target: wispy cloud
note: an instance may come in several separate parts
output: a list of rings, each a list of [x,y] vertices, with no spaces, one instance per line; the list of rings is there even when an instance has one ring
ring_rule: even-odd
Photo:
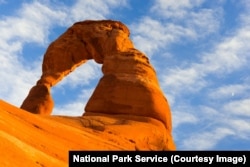
[[[226,103],[223,107],[224,110],[228,112],[233,114],[234,116],[239,115],[237,116],[242,116],[246,118],[250,119],[250,98],[246,99],[244,99],[232,101],[228,103]]]
[[[183,26],[165,22],[161,22],[160,20],[156,20],[150,17],[143,17],[138,23],[131,25],[131,29],[133,29],[132,36],[133,34],[132,38],[136,47],[144,52],[149,56],[152,56],[153,53],[161,48],[179,40],[180,40],[181,37],[187,37],[193,38],[195,35],[193,31],[193,30],[183,27]]]
[[[105,19],[106,18],[111,14],[112,14],[112,9],[119,7],[127,6],[127,1],[125,0],[116,1],[114,0],[109,0],[105,1],[99,0],[87,0],[81,1],[83,0],[77,0],[69,10],[68,20],[67,22],[71,24],[74,22],[88,19],[89,20]]]
[[[245,26],[240,26],[233,34],[225,37],[218,43],[214,45],[213,51],[203,52],[200,57],[201,57],[200,62],[191,63],[188,67],[179,68],[179,67],[168,69],[164,85],[168,88],[173,88],[172,91],[175,92],[180,92],[185,87],[189,87],[189,90],[193,90],[192,87],[195,83],[195,89],[205,86],[205,79],[207,80],[209,75],[227,75],[246,66],[249,61],[249,54],[250,48],[247,43],[250,39],[250,26],[245,22],[241,22]]]
[[[0,21],[0,29],[2,33],[1,40],[8,42],[14,41],[19,42],[34,42],[43,44],[43,43],[47,40],[50,26],[55,22],[60,19],[66,17],[66,13],[60,11],[56,11],[53,9],[38,2],[34,2],[31,4],[23,4],[20,10],[16,12],[15,16],[6,17]]]
[[[87,102],[94,90],[92,87],[91,89],[87,89],[80,91],[80,92],[76,99],[71,99],[68,103],[62,104],[56,104],[55,109],[54,109],[52,114],[57,115],[63,115],[76,116],[80,116],[85,112],[84,109]]]
[[[13,104],[20,105],[31,87],[41,75],[41,65],[42,55],[35,59],[34,62],[28,62],[22,53],[23,49],[26,49],[26,44],[30,44],[35,43],[45,48],[51,41],[49,40],[51,29],[55,26],[68,26],[72,23],[80,20],[91,19],[102,19],[111,12],[110,8],[120,7],[118,5],[126,5],[126,1],[119,1],[109,0],[104,2],[99,0],[91,1],[78,1],[69,7],[62,3],[56,3],[45,1],[42,3],[36,1],[29,3],[23,3],[17,11],[13,12],[13,16],[2,16],[0,22],[0,29],[1,33],[0,42],[0,59],[2,64],[0,67],[0,76],[1,74],[0,86],[6,88],[0,90],[1,97]],[[99,75],[97,72],[96,66],[91,63],[81,68],[71,75],[67,81],[67,77],[62,84],[71,87],[77,86],[88,82]],[[24,66],[28,64],[30,66]]]
[[[185,93],[190,92],[196,92],[205,87],[207,83],[205,83],[207,82],[203,79],[204,75],[198,67],[194,65],[190,68],[183,69],[179,68],[169,69],[167,75],[163,76],[163,80],[162,85],[171,92],[171,94],[177,95],[178,93],[180,96],[181,92]]]
[[[170,104],[173,111],[175,126],[175,130],[178,132],[177,139],[181,133],[179,129],[183,129],[183,133],[188,133],[189,135],[184,136],[183,143],[178,147],[181,149],[213,149],[221,141],[226,137],[230,136],[247,139],[250,133],[247,129],[249,126],[249,115],[250,105],[248,92],[249,92],[248,82],[243,79],[250,76],[241,72],[242,69],[249,69],[247,66],[250,62],[249,52],[250,48],[246,41],[250,41],[249,34],[250,30],[248,13],[246,9],[239,17],[239,21],[234,30],[223,34],[225,36],[220,36],[220,41],[216,37],[213,43],[208,50],[204,50],[197,55],[197,61],[182,64],[181,61],[179,67],[167,67],[165,73],[161,73],[161,84],[165,91],[174,101]],[[185,104],[187,110],[181,110],[186,119],[178,116],[179,106]],[[216,17],[209,17],[216,20],[214,26],[207,32],[210,33],[219,28]],[[185,131],[185,127],[194,127],[194,125],[201,130],[191,132]],[[193,28],[193,32],[201,32],[206,29],[206,24],[199,29]],[[190,22],[190,26],[197,24],[205,22],[197,20]],[[176,19],[180,19],[185,16],[177,13]],[[189,11],[191,8],[188,4],[187,7],[180,9]],[[240,77],[235,80],[232,78],[232,74]],[[204,104],[204,106],[193,107],[198,104]],[[200,102],[195,103],[191,100],[194,99]],[[219,82],[223,79],[228,82]],[[220,14],[220,9],[215,8]],[[197,5],[202,4],[201,0]],[[241,75],[245,76],[240,79]],[[170,17],[171,14],[166,15]]]
[[[160,15],[167,18],[174,19],[180,19],[186,17],[186,16],[192,8],[196,7],[201,5],[204,0],[179,0],[178,3],[174,0],[170,0],[166,1],[162,0],[156,0],[154,5],[151,9],[152,12],[155,12]]]
[[[182,0],[177,3],[171,0],[167,1],[157,0],[149,10],[150,12],[149,16],[142,17],[138,22],[131,25],[132,33],[132,37],[136,47],[143,51],[150,57],[156,52],[160,49],[165,49],[171,46],[170,44],[186,41],[195,41],[217,31],[220,25],[220,22],[222,18],[222,10],[219,8],[215,8],[209,9],[203,8],[201,6],[203,1],[199,0],[194,1]],[[194,10],[197,6],[201,7],[199,10]]]
[[[249,91],[250,91],[250,85],[242,83],[243,84],[236,84],[224,85],[220,87],[213,89],[210,90],[208,95],[210,99],[214,99],[219,100],[217,99],[224,100],[222,99],[227,100],[230,98],[234,98],[243,97],[241,96],[245,97],[247,96]]]
[[[227,137],[234,134],[234,132],[230,129],[225,127],[221,127],[219,128],[215,128],[214,130],[210,131],[202,131],[193,135],[189,138],[185,139],[182,146],[181,145],[182,149],[187,150],[209,150],[215,147],[218,142]]]
[[[246,118],[246,120],[237,118],[230,120],[230,122],[226,122],[228,123],[226,125],[232,129],[234,131],[235,135],[234,137],[243,139],[245,140],[249,140],[250,134],[250,119],[249,116],[247,120]]]
[[[41,67],[35,66],[38,61],[41,65],[41,59],[39,58],[34,62],[30,62],[30,67],[26,67],[23,63],[25,60],[22,55],[22,51],[25,44],[33,42],[43,45],[47,42],[48,38],[49,29],[51,25],[57,19],[65,16],[61,11],[56,11],[44,5],[37,2],[34,2],[30,4],[24,3],[20,9],[12,16],[7,17],[3,17],[0,21],[0,29],[1,33],[0,42],[0,57],[2,65],[0,66],[1,84],[6,89],[2,90],[1,88],[1,96],[5,99],[14,104],[20,105],[22,101],[26,95],[32,84],[36,83],[35,78],[38,79]]]
[[[198,122],[198,118],[193,114],[192,114],[187,111],[187,112],[180,111],[176,111],[172,113],[173,115],[173,128],[176,128],[181,125],[184,124],[188,123],[189,124],[196,124]]]
[[[186,120],[184,119],[190,120],[190,122],[186,121],[181,124],[176,124],[178,125],[175,129],[178,133],[175,138],[179,141],[181,136],[182,143],[181,141],[179,145],[179,149],[190,150],[200,150],[213,149],[219,145],[222,140],[230,137],[235,138],[240,138],[243,140],[249,140],[250,133],[250,129],[249,105],[249,99],[245,99],[231,102],[225,102],[220,108],[219,105],[216,109],[207,106],[193,107],[187,105],[186,110],[182,111],[184,117],[187,115],[188,118],[176,117],[175,119]],[[180,133],[182,128],[185,132]],[[190,118],[197,118],[195,119],[188,119]],[[175,114],[175,112],[172,113]]]
[[[81,66],[75,69],[75,71],[67,76],[61,82],[56,85],[56,87],[66,86],[66,85],[70,87],[75,88],[78,86],[89,85],[91,80],[99,79],[102,75],[101,69],[101,65],[96,63],[94,60],[91,60],[85,63]]]

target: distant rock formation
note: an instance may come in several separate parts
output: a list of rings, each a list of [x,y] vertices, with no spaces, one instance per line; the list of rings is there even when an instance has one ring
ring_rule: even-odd
[[[35,86],[31,90],[21,106],[21,108],[30,112],[40,114],[51,114],[53,107],[53,100],[50,93],[50,88],[55,85],[64,77],[88,60],[93,59],[98,63],[103,64],[102,68],[103,76],[100,80],[94,92],[90,98],[86,106],[84,116],[101,114],[137,116],[153,118],[162,122],[165,126],[170,141],[172,142],[171,135],[171,112],[167,101],[159,86],[156,74],[147,57],[141,52],[134,48],[133,44],[129,38],[130,33],[128,28],[119,21],[103,20],[101,21],[85,21],[76,23],[50,45],[45,53],[42,68],[42,75]]]

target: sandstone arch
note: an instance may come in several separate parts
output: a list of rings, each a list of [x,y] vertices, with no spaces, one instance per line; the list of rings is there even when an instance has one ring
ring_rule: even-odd
[[[154,118],[163,122],[170,135],[171,133],[171,115],[169,105],[160,88],[157,79],[156,74],[147,57],[141,52],[135,49],[129,37],[130,33],[127,27],[119,21],[103,20],[101,21],[89,21],[77,22],[64,33],[60,37],[50,44],[44,56],[42,67],[42,75],[35,86],[31,90],[21,106],[21,108],[33,113],[42,114],[50,114],[53,109],[53,100],[50,93],[50,88],[55,85],[78,66],[93,58],[98,63],[103,64],[102,68],[103,76],[100,80],[94,92],[87,103],[85,110],[85,114],[91,113],[122,114],[140,116]]]

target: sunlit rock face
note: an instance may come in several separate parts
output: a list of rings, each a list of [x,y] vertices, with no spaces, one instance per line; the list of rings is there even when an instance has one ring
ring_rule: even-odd
[[[141,52],[135,48],[129,37],[130,33],[128,28],[122,22],[107,20],[89,21],[77,22],[72,26],[56,40],[50,44],[44,56],[42,67],[42,75],[35,86],[31,90],[21,106],[21,108],[32,113],[43,114],[51,114],[53,107],[53,100],[50,93],[50,88],[56,85],[60,80],[71,72],[77,67],[83,64],[88,60],[93,59],[98,63],[103,64],[102,69],[103,75],[88,102],[85,109],[84,118],[92,120],[96,116],[102,116],[98,119],[105,124],[107,116],[120,116],[139,121],[144,120],[147,118],[156,120],[160,122],[164,125],[164,130],[160,130],[158,135],[164,136],[163,143],[158,149],[175,149],[171,134],[171,112],[167,101],[163,93],[160,88],[155,71],[146,56]],[[151,133],[148,130],[147,134]]]

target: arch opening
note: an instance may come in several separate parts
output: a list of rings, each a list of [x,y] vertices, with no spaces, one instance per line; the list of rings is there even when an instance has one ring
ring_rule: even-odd
[[[94,60],[88,60],[84,65],[77,68],[73,71],[60,82],[55,86],[51,88],[51,94],[54,100],[54,108],[51,114],[53,115],[80,116],[86,111],[84,109],[89,99],[93,93],[94,89],[97,85],[99,80],[103,74],[102,75],[101,69],[101,65],[94,62]]]
[[[127,27],[120,22],[108,20],[103,20],[99,21],[85,21],[76,23],[58,38],[50,44],[44,56],[42,67],[42,75],[35,86],[30,91],[23,103],[21,108],[33,113],[42,114],[52,114],[54,103],[51,93],[51,88],[59,82],[78,67],[91,59],[98,63],[102,63],[102,69],[103,75],[99,81],[93,93],[89,99],[86,105],[84,114],[91,113],[116,114],[147,117],[156,119],[164,123],[167,129],[171,131],[171,117],[169,105],[159,85],[154,68],[151,65],[146,55],[134,48],[133,44],[129,37],[129,31]]]

